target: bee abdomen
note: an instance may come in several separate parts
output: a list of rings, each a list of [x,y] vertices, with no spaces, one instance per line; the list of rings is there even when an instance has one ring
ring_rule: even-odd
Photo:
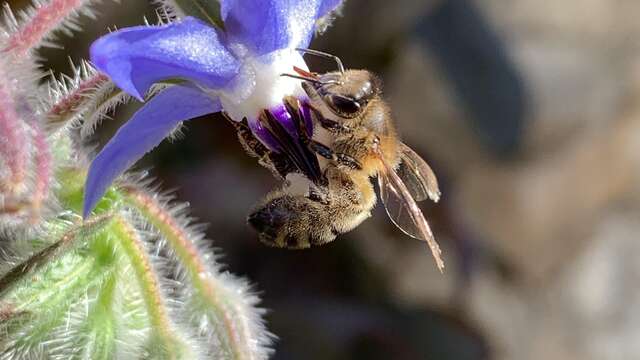
[[[260,239],[268,245],[282,247],[277,245],[279,243],[278,238],[281,238],[281,230],[288,221],[289,217],[285,208],[278,206],[274,203],[270,203],[266,206],[258,209],[249,215],[247,220],[250,225],[260,233]]]
[[[315,189],[322,193],[314,196],[311,190],[308,196],[294,194],[281,190],[272,193],[265,198],[248,217],[249,224],[258,231],[261,242],[274,247],[300,249],[321,245],[333,241],[338,235],[348,232],[368,218],[376,200],[371,183],[366,175],[348,177],[346,173],[335,167],[329,167],[325,172],[329,182],[328,187]]]
[[[324,244],[332,241],[341,233],[334,227],[334,217],[329,204],[323,204],[302,196],[295,196],[282,194],[272,198],[262,205],[257,207],[248,217],[248,222],[259,234],[260,241],[269,246],[282,248],[301,249]]]

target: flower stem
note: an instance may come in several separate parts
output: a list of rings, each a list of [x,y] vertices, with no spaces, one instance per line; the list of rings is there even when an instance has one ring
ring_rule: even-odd
[[[159,340],[162,347],[161,349],[149,349],[153,351],[161,351],[163,356],[172,359],[182,358],[184,346],[174,332],[162,295],[158,279],[155,274],[154,270],[136,230],[127,220],[120,216],[117,216],[113,228],[114,234],[118,239],[133,268],[140,287],[150,321],[154,337]]]
[[[248,320],[250,317],[242,306],[236,302],[230,301],[227,296],[229,291],[221,281],[212,275],[210,271],[198,254],[198,250],[185,229],[179,225],[176,219],[158,203],[156,199],[145,192],[132,186],[128,186],[123,189],[125,193],[125,200],[140,212],[166,239],[185,268],[190,281],[193,285],[199,297],[215,312],[215,316],[221,321],[223,328],[217,332],[220,342],[225,345],[233,359],[254,359],[254,353],[251,345],[259,337],[254,334]]]
[[[114,303],[116,283],[116,271],[109,275],[103,283],[101,287],[96,301],[91,308],[88,314],[88,318],[86,325],[85,333],[91,333],[93,341],[85,346],[85,354],[90,356],[91,359],[113,359],[115,352],[115,337],[116,331],[114,318],[110,315],[114,310]]]
[[[82,109],[83,105],[91,100],[94,92],[100,87],[108,82],[109,80],[107,76],[101,73],[95,73],[85,78],[80,79],[76,82],[71,90],[58,98],[54,104],[50,108],[47,114],[47,123],[61,123],[68,119],[72,119]]]
[[[85,6],[87,1],[83,0],[52,0],[41,5],[37,5],[27,20],[9,37],[5,51],[10,51],[17,55],[21,56],[26,54],[31,50],[39,45],[46,36],[61,25],[64,21]]]
[[[38,124],[34,124],[33,129],[34,133],[33,137],[35,149],[35,154],[34,158],[35,166],[35,185],[32,198],[32,207],[33,211],[32,218],[35,220],[39,215],[42,204],[48,195],[51,180],[52,168],[52,161],[51,150],[47,141],[45,134]]]
[[[27,159],[27,148],[25,140],[26,134],[22,125],[22,121],[15,110],[15,104],[10,90],[6,88],[6,83],[0,83],[0,134],[2,134],[2,138],[0,138],[0,157],[6,164],[10,173],[8,179],[1,179],[0,190],[12,193],[18,192],[20,186],[23,182],[25,175],[25,166]],[[3,80],[8,78],[1,76]],[[5,69],[0,69],[0,73],[4,70]]]

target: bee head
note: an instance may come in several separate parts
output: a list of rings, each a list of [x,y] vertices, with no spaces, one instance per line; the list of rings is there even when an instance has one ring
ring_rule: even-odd
[[[332,72],[321,75],[318,83],[314,86],[317,93],[330,110],[338,116],[347,119],[354,118],[362,114],[371,100],[379,95],[380,89],[380,82],[371,72],[364,70],[348,70],[342,73],[340,72]]]

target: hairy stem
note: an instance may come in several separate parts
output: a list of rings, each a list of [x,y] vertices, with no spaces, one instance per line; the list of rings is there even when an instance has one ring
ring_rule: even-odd
[[[33,212],[32,216],[35,220],[39,214],[43,201],[47,198],[51,182],[52,168],[52,157],[50,148],[46,138],[46,135],[40,127],[36,124],[33,128],[34,133],[33,137],[35,149],[35,155],[34,159],[35,165],[35,185],[32,197],[32,206]]]
[[[167,357],[173,359],[181,358],[184,346],[180,343],[179,338],[175,333],[164,302],[158,279],[136,230],[129,222],[119,215],[115,220],[114,229],[114,235],[116,235],[134,270],[150,320],[151,325],[154,337],[159,340],[163,347],[160,351]]]
[[[26,136],[22,122],[17,113],[14,101],[10,91],[7,87],[7,83],[0,83],[0,133],[2,136],[0,139],[0,159],[2,159],[9,170],[8,179],[0,179],[0,184],[1,190],[11,193],[17,192],[25,177],[25,166],[27,159],[27,148],[25,140]],[[0,74],[1,76],[4,69],[0,68]],[[7,79],[3,75],[1,79]]]
[[[108,77],[101,73],[95,73],[90,76],[80,80],[76,83],[73,89],[59,98],[50,108],[47,115],[49,121],[59,122],[59,119],[65,119],[72,118],[82,107],[82,105],[91,100],[93,94],[97,88],[109,81]]]
[[[115,340],[116,330],[113,318],[109,315],[113,311],[116,283],[117,279],[115,270],[106,279],[100,288],[98,297],[96,301],[89,310],[83,333],[91,333],[91,340],[84,345],[78,340],[77,349],[83,349],[83,354],[85,358],[109,360],[113,358],[115,353]]]
[[[44,38],[57,28],[68,18],[80,10],[86,5],[87,0],[52,0],[36,7],[30,17],[14,32],[10,36],[5,51],[9,51],[19,56],[23,56],[33,49],[40,45]]]
[[[159,231],[168,242],[185,268],[189,278],[200,298],[213,309],[218,319],[222,320],[223,328],[218,331],[219,340],[225,345],[234,359],[250,359],[254,357],[250,345],[258,336],[252,333],[246,312],[240,305],[231,301],[225,296],[228,291],[221,282],[214,277],[198,254],[198,250],[190,239],[187,233],[169,213],[151,196],[142,190],[130,186],[124,188],[125,200],[141,212],[146,219]]]

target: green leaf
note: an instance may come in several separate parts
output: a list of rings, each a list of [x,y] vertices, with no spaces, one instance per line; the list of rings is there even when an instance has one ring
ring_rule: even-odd
[[[175,6],[186,15],[193,16],[198,18],[222,29],[224,29],[224,24],[221,17],[220,8],[220,3],[216,0],[174,0]]]
[[[41,274],[32,286],[24,286],[18,289],[4,300],[8,303],[13,304],[17,312],[23,315],[1,324],[0,328],[4,336],[4,342],[0,344],[2,350],[0,357],[28,357],[28,354],[46,353],[50,355],[59,354],[67,354],[75,349],[71,345],[80,338],[73,335],[78,333],[75,329],[82,319],[86,302],[113,272],[113,267],[105,267],[99,265],[89,257],[71,254],[55,262],[49,270]],[[57,340],[57,346],[51,343]]]
[[[0,275],[0,300],[8,292],[16,286],[26,282],[31,285],[30,277],[48,271],[53,267],[52,263],[77,248],[84,245],[88,241],[97,237],[110,220],[110,216],[100,216],[79,225],[69,226],[63,234],[57,235],[58,239],[30,256],[10,270]]]

